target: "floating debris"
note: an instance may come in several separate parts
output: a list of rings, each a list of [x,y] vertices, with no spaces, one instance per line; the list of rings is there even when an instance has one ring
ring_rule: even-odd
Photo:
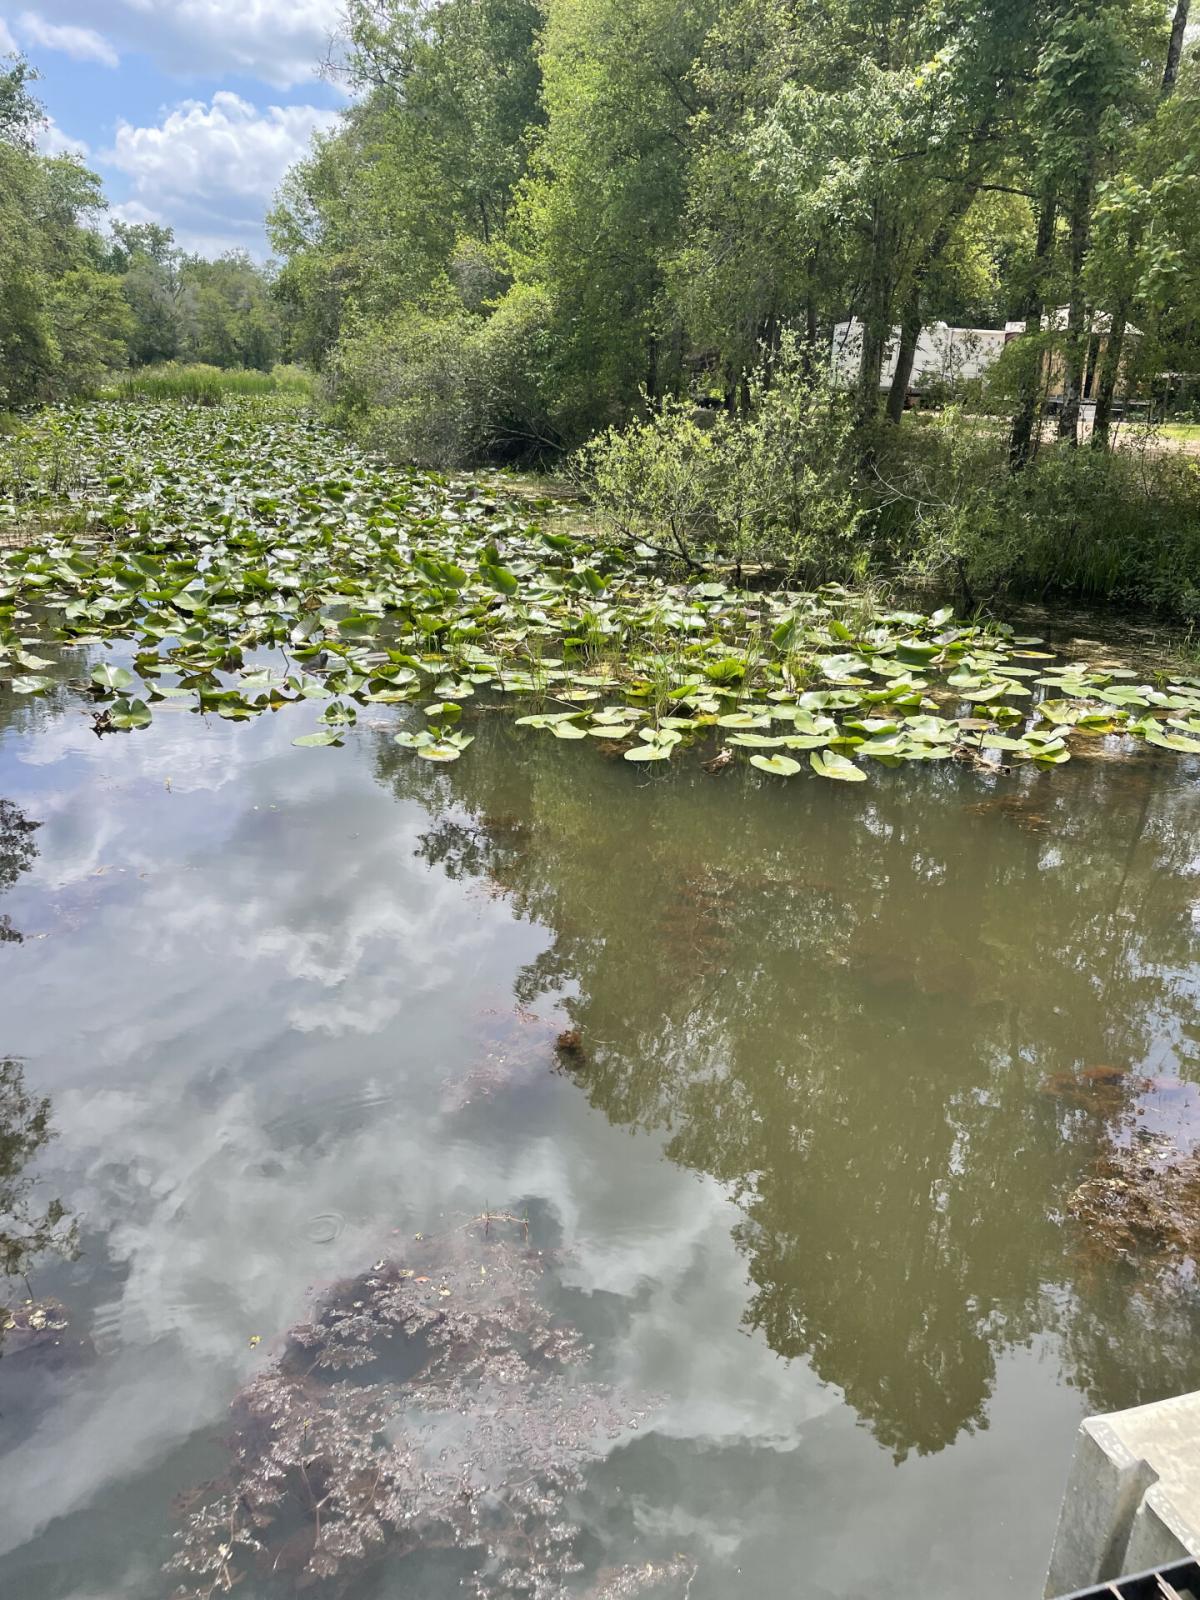
[[[1068,1200],[1068,1212],[1086,1229],[1090,1242],[1106,1254],[1143,1268],[1177,1268],[1200,1259],[1200,1152],[1184,1152],[1167,1137],[1142,1134],[1130,1146],[1112,1149],[1102,1157],[1094,1174],[1077,1187]]]

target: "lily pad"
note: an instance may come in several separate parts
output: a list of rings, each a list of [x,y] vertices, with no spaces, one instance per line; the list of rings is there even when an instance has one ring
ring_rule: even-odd
[[[780,754],[768,755],[754,755],[749,758],[751,765],[762,771],[772,774],[785,777],[794,775],[800,771],[800,763],[789,757]]]
[[[832,751],[824,751],[812,750],[809,757],[811,767],[819,776],[845,782],[855,782],[866,781],[867,774],[844,757]]]

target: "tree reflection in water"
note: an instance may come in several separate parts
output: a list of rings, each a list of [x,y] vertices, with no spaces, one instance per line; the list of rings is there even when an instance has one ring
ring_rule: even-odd
[[[798,780],[789,787],[691,772],[646,785],[619,762],[585,761],[489,717],[468,762],[437,772],[381,737],[375,758],[380,779],[431,812],[420,854],[451,876],[482,880],[550,932],[549,948],[520,975],[518,1002],[561,993],[587,1056],[570,1070],[584,1093],[614,1124],[661,1131],[670,1159],[723,1181],[742,1210],[735,1237],[748,1262],[750,1292],[744,1320],[783,1357],[808,1359],[896,1456],[941,1450],[965,1430],[985,1427],[999,1353],[1046,1333],[1056,1336],[1066,1376],[1103,1410],[1200,1383],[1195,1297],[1150,1293],[1133,1272],[1097,1270],[1065,1210],[1069,1194],[1135,1121],[1146,1076],[1195,1073],[1200,1021],[1194,963],[1194,799],[1183,776],[1153,760],[1076,762],[1052,777],[1024,771],[989,788],[977,776],[943,768],[883,775],[864,792]],[[1105,1092],[1063,1092],[1066,1080]]]
[[[20,874],[28,870],[38,853],[33,834],[41,824],[29,819],[11,800],[0,798],[0,894],[14,885]],[[14,927],[8,914],[0,914],[0,942],[20,942],[24,936]]]
[[[25,1279],[34,1258],[49,1250],[70,1254],[76,1249],[76,1227],[59,1199],[42,1202],[35,1192],[36,1182],[26,1169],[51,1138],[49,1099],[31,1094],[26,1088],[22,1063],[13,1059],[0,1059],[0,1348],[6,1333],[25,1326],[26,1316],[20,1308],[4,1311],[4,1284]],[[38,850],[32,836],[38,825],[9,800],[0,798],[0,892],[10,888],[35,859]],[[19,943],[23,937],[7,915],[0,915],[0,942]]]

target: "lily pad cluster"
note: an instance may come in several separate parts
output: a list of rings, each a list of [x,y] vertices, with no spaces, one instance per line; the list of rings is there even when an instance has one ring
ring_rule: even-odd
[[[169,700],[236,721],[312,700],[321,712],[297,725],[297,745],[337,745],[364,705],[411,706],[396,740],[423,760],[452,762],[470,747],[470,704],[484,694],[511,696],[520,722],[560,741],[597,744],[635,764],[667,763],[702,744],[704,759],[744,759],[763,773],[786,778],[805,770],[838,782],[864,782],[873,764],[954,759],[987,766],[1063,764],[1083,741],[1116,734],[1200,756],[1200,679],[1141,682],[1131,669],[1106,662],[1063,662],[1039,640],[992,621],[960,621],[948,610],[877,609],[844,588],[753,593],[717,580],[678,582],[652,556],[564,532],[551,507],[503,494],[495,480],[454,479],[386,468],[311,416],[254,402],[231,402],[216,410],[103,403],[32,418],[0,467],[0,517],[37,532],[0,550],[0,675],[18,695],[46,695],[60,684],[38,647],[48,641],[120,645],[125,666],[102,660],[77,687],[99,703],[98,732],[136,732]],[[58,458],[69,449],[73,473],[29,477],[41,437]]]

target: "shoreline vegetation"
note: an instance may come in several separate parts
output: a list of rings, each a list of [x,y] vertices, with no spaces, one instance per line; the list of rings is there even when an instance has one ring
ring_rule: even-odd
[[[989,617],[959,618],[948,605],[926,614],[835,582],[754,590],[675,563],[627,529],[623,540],[563,531],[564,521],[466,478],[389,469],[301,408],[259,399],[228,398],[218,407],[119,401],[38,413],[0,447],[0,510],[8,521],[36,520],[37,536],[0,554],[0,673],[16,695],[57,696],[64,686],[41,647],[103,643],[115,652],[67,689],[84,697],[100,735],[145,729],[169,705],[240,721],[295,705],[297,745],[340,745],[366,705],[397,706],[396,742],[426,761],[455,761],[470,748],[472,715],[480,705],[510,705],[522,726],[646,766],[697,756],[714,772],[740,760],[775,778],[806,772],[842,782],[863,782],[873,769],[916,761],[953,761],[995,776],[1020,765],[1057,766],[1112,739],[1200,757],[1200,677],[1166,671],[1148,682],[1102,647],[1091,659],[1063,661],[1041,638]]]
[[[1186,629],[1200,624],[1200,62],[1186,45],[1188,8],[1119,0],[995,11],[918,3],[833,13],[792,0],[700,0],[683,11],[660,0],[347,1],[333,70],[353,93],[344,111],[287,173],[266,219],[273,260],[192,255],[158,222],[106,221],[101,181],[76,158],[41,154],[42,112],[24,59],[0,68],[0,230],[14,243],[0,267],[0,405],[12,410],[111,394],[213,405],[222,394],[311,396],[356,442],[398,466],[450,474],[508,466],[567,472],[589,499],[604,537],[664,554],[689,570],[772,571],[783,585],[932,583],[968,615],[1024,596],[1148,608]],[[958,355],[929,356],[948,327],[963,333]]]

